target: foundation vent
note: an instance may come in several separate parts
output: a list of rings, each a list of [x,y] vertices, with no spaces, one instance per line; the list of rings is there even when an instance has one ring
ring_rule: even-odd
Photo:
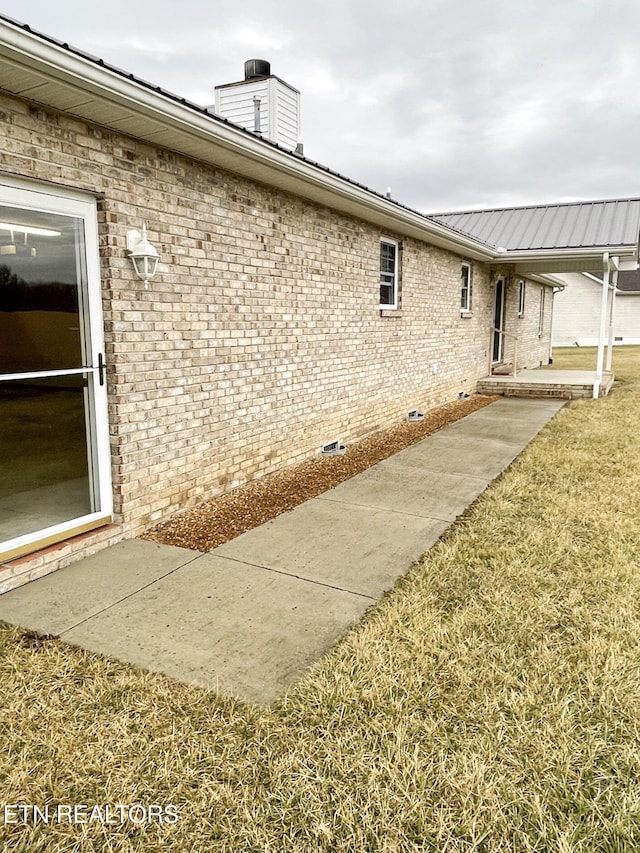
[[[338,439],[331,442],[324,444],[319,453],[324,456],[329,456],[344,455],[346,452],[346,446]]]
[[[424,420],[424,414],[416,409],[409,411],[406,417],[407,421],[411,423],[412,422],[418,422]]]

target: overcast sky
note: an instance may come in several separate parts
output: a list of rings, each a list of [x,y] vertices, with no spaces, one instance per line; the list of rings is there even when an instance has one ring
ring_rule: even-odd
[[[228,0],[224,2],[145,0],[88,3],[84,0],[0,0],[2,13],[201,105],[213,104],[213,85],[241,80],[245,59],[262,58],[271,61],[272,72],[302,91],[302,126],[305,155],[383,194],[390,188],[394,199],[425,212],[569,200],[640,196],[640,2],[636,0],[322,0]]]

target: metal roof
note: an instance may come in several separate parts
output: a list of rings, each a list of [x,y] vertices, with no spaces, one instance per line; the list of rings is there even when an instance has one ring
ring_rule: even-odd
[[[633,293],[640,293],[640,271],[621,271],[618,275],[617,286],[618,290],[622,292]]]
[[[566,271],[581,271],[600,268],[603,248],[620,256],[621,268],[636,269],[639,199],[552,206],[429,216],[394,201],[313,161],[284,149],[190,102],[108,64],[102,60],[42,34],[0,13],[0,89],[48,107],[98,124],[146,142],[175,151],[374,224],[387,231],[413,238],[453,251],[466,258],[493,263],[510,263],[516,272],[543,275]],[[599,208],[614,206],[605,218],[607,226],[598,223],[593,236],[624,219],[625,227],[620,231],[625,243],[616,242],[619,234],[610,227],[611,242],[594,245],[569,242],[571,216],[559,237],[552,230],[563,226],[561,209],[581,207],[584,215],[589,205]],[[505,246],[506,229],[477,229],[480,223],[506,215],[504,222],[520,218],[528,223],[526,211],[539,211],[538,217],[551,210],[559,212],[546,231],[546,240],[528,246],[521,238]],[[630,217],[618,215],[627,209]],[[618,213],[614,205],[622,205]]]
[[[508,208],[432,214],[431,218],[496,248],[508,251],[522,251],[598,247],[604,250],[613,246],[637,246],[640,230],[640,198],[564,203]]]
[[[93,122],[151,144],[173,150],[204,162],[364,220],[401,235],[414,237],[463,254],[473,259],[490,261],[493,254],[491,248],[375,191],[307,158],[294,153],[252,133],[210,111],[117,68],[94,56],[41,33],[0,13],[0,89],[44,106]]]

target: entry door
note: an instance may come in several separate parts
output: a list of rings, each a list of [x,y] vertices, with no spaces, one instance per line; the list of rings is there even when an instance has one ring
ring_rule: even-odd
[[[11,186],[0,187],[0,560],[9,559],[111,520],[111,492],[100,298],[100,286],[95,202],[87,197],[65,196]]]
[[[504,331],[504,304],[505,300],[504,287],[504,279],[500,277],[495,281],[493,328],[494,326],[492,360],[494,364],[502,361],[504,352],[504,335],[499,333]]]

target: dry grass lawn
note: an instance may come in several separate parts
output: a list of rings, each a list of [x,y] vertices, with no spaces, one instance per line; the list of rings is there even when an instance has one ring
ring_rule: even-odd
[[[281,703],[265,711],[7,627],[0,631],[1,705],[0,789],[4,804],[177,805],[179,819],[172,823],[11,824],[0,826],[0,849],[30,853],[83,853],[91,851],[245,852],[433,853],[634,853],[640,843],[640,348],[619,348],[613,360],[619,383],[606,399],[574,401],[564,409],[466,515]],[[575,350],[555,354],[555,366],[593,367],[593,352]]]

